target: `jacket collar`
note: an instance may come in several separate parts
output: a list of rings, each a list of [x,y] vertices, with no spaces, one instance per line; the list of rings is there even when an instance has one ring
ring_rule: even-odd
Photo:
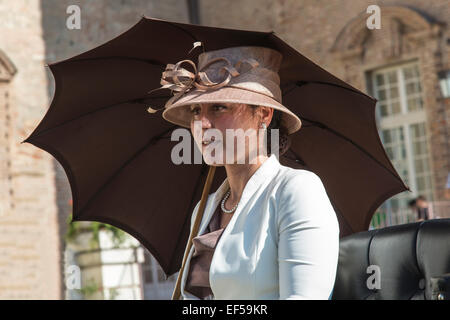
[[[242,193],[238,206],[234,215],[238,214],[239,209],[243,207],[258,188],[260,186],[265,182],[270,181],[277,173],[281,165],[275,154],[271,154],[267,160],[263,162],[261,166],[256,170],[247,182]],[[199,234],[201,234],[206,227],[220,202],[229,188],[228,178],[225,179],[215,193],[210,195],[211,199],[208,203],[205,209],[205,212],[208,216],[203,221]]]

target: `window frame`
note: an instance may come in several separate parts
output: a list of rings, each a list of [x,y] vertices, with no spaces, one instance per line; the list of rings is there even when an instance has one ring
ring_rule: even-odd
[[[427,150],[428,172],[430,179],[430,186],[425,185],[425,195],[429,201],[433,200],[434,193],[435,189],[433,176],[434,174],[433,165],[430,156],[430,145],[428,137],[426,109],[424,95],[425,97],[422,74],[418,60],[403,62],[388,66],[368,70],[366,79],[367,87],[378,101],[375,109],[375,113],[377,125],[377,130],[384,147],[385,143],[382,131],[387,130],[402,128],[404,136],[404,145],[406,153],[407,173],[408,184],[413,193],[412,196],[397,195],[387,200],[382,206],[391,212],[392,206],[391,201],[399,196],[403,198],[415,196],[424,192],[418,190],[417,179],[418,175],[415,169],[415,162],[416,158],[414,153],[412,137],[411,125],[424,123],[425,131],[425,142]],[[400,108],[400,113],[396,114],[381,115],[381,111],[378,93],[379,86],[376,79],[377,75],[382,74],[386,78],[386,74],[393,71],[396,71]],[[406,92],[406,84],[403,68],[416,66],[418,71],[418,82],[421,88],[419,95],[422,101],[422,107],[420,110],[408,111],[408,96]],[[390,84],[385,81],[383,85],[386,89],[386,102],[389,106],[390,100]],[[400,205],[399,209],[406,209]],[[390,111],[390,105],[387,110]]]

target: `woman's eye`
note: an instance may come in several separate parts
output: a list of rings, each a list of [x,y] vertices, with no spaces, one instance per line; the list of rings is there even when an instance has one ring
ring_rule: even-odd
[[[225,109],[228,107],[221,105],[214,105],[214,109],[217,110]]]
[[[193,115],[197,115],[199,111],[199,108],[193,108],[195,109],[191,109],[191,112]]]

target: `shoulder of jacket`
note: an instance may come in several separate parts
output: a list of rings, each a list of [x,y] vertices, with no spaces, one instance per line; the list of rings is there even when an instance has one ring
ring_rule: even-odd
[[[310,201],[324,201],[328,198],[326,189],[320,177],[315,173],[311,171],[303,169],[296,169],[288,167],[284,167],[283,169],[276,188],[275,195],[277,207],[284,206],[289,204],[299,206],[303,203],[310,203]]]
[[[309,170],[288,168],[278,190],[277,205],[277,215],[278,219],[287,215],[295,216],[296,218],[307,219],[321,225],[331,225],[337,231],[339,227],[335,212],[322,180],[317,174]]]

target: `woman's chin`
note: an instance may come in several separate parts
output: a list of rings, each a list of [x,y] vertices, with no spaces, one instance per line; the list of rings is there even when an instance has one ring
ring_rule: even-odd
[[[208,165],[213,166],[217,166],[219,167],[224,165],[223,160],[219,159],[214,158],[216,157],[212,157],[204,155],[203,156],[204,162]]]

